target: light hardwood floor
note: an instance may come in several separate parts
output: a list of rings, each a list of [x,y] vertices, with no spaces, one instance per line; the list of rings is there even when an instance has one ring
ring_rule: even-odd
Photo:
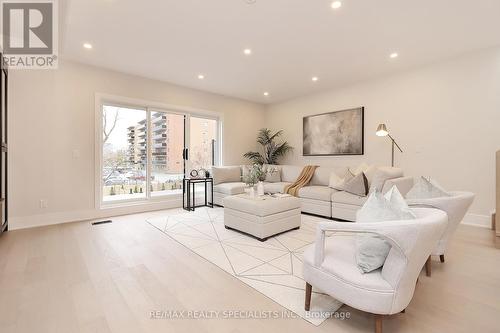
[[[166,215],[165,211],[114,218],[112,224],[93,226],[88,222],[75,223],[10,232],[0,238],[0,332],[60,333],[79,332],[260,332],[373,332],[373,317],[345,306],[341,310],[351,312],[351,319],[342,321],[330,318],[317,328],[302,319],[202,320],[150,320],[150,310],[284,310],[279,305],[167,237],[144,221],[146,217]],[[405,313],[394,316],[384,321],[384,332],[500,332],[500,250],[492,230],[460,225],[448,252],[445,264],[439,264],[439,258],[434,258],[432,265],[432,277],[428,278],[422,273],[412,302]]]

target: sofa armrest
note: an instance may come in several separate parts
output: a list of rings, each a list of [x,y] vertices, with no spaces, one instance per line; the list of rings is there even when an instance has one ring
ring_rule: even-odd
[[[404,196],[408,193],[413,186],[414,184],[414,178],[412,177],[398,177],[400,178],[395,178],[387,180],[384,184],[382,191],[382,193],[386,193],[387,192],[394,186],[396,186],[401,194]]]

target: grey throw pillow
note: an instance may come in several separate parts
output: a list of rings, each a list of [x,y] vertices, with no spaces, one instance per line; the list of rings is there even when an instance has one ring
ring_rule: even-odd
[[[420,199],[427,199],[441,197],[447,197],[452,196],[444,190],[439,184],[430,178],[428,179],[424,177],[419,177],[410,191],[407,193],[406,198],[411,200]]]
[[[355,177],[355,175],[348,169],[345,173],[343,177],[340,178],[342,179],[332,182],[330,179],[330,182],[329,187],[342,191],[343,186]]]
[[[348,181],[341,184],[335,187],[336,189],[360,196],[366,196],[368,192],[368,181],[364,173],[362,172],[352,178]]]
[[[363,206],[358,212],[356,222],[359,223],[368,223],[400,220],[415,219],[416,215],[411,211],[403,197],[398,190],[396,186],[394,186],[387,192],[385,196],[378,192],[373,192]],[[362,273],[367,273],[382,267],[392,246],[377,235],[371,235],[358,235],[356,238],[356,260],[358,267]]]

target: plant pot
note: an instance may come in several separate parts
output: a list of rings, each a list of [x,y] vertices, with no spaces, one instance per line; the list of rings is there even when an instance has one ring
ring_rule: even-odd
[[[264,185],[262,181],[259,181],[257,185],[257,195],[259,196],[263,196],[264,194]]]

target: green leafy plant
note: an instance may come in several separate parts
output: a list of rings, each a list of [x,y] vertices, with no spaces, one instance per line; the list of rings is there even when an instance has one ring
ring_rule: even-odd
[[[265,173],[261,164],[255,164],[250,167],[250,168],[247,175],[243,178],[243,181],[249,186],[253,186],[259,182],[259,181],[263,181],[265,178]]]
[[[259,132],[257,139],[257,141],[262,147],[262,152],[248,152],[244,154],[244,157],[250,160],[255,164],[278,164],[278,160],[293,150],[293,147],[290,146],[287,141],[278,141],[279,138],[283,133],[282,129],[273,134],[271,130],[266,128],[262,128]]]

